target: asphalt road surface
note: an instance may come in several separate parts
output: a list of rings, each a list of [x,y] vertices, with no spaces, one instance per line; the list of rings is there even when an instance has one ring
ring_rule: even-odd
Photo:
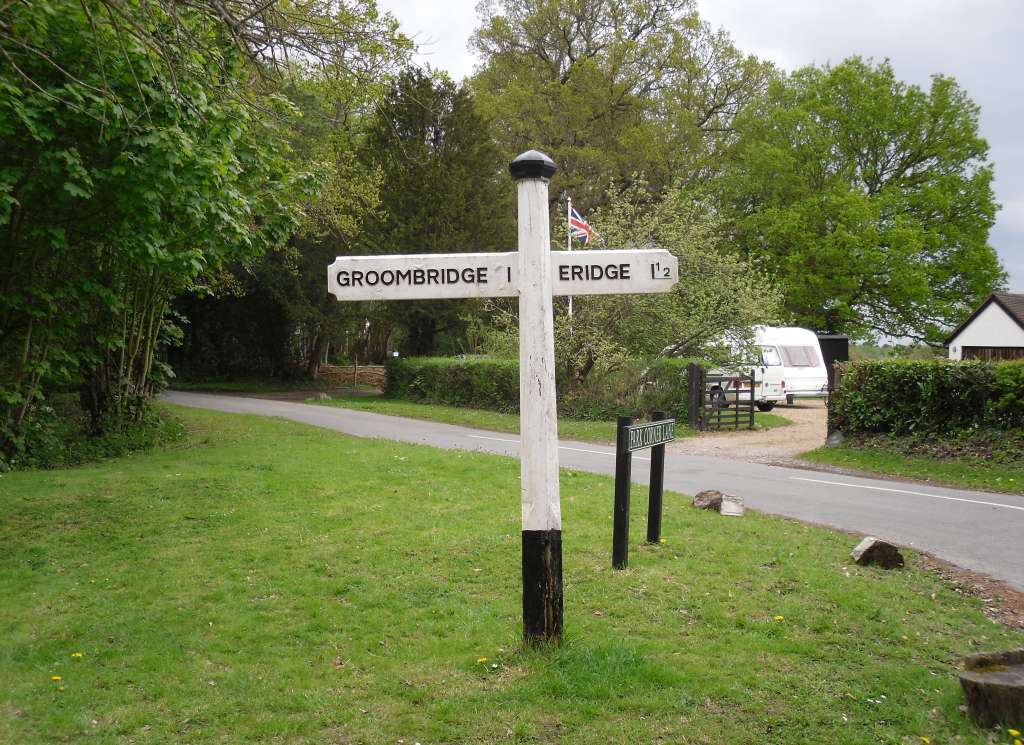
[[[956,565],[988,575],[1024,592],[1024,496],[961,490],[879,479],[870,479],[703,456],[685,456],[666,453],[665,488],[688,495],[704,489],[718,489],[742,496],[747,506],[760,511],[878,537],[902,545],[924,550]],[[480,451],[519,457],[519,436],[431,422],[300,403],[199,393],[169,392],[164,399],[177,404],[220,411],[275,416],[364,437],[394,440],[441,448]],[[562,440],[559,455],[561,467],[613,475],[615,462],[613,447]],[[634,453],[632,474],[635,483],[647,483],[649,450]]]

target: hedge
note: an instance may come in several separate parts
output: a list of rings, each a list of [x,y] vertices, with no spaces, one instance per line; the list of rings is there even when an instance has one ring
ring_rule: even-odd
[[[422,357],[418,358],[390,358],[386,364],[385,395],[416,401],[508,412],[518,411],[519,386],[518,361],[478,357],[450,358]]]
[[[452,405],[506,412],[517,412],[519,400],[518,361],[481,357],[460,358],[392,358],[386,365],[386,392],[389,396],[428,403]],[[628,362],[608,373],[592,375],[584,385],[572,385],[563,379],[557,381],[559,414],[573,418],[603,421],[621,415],[646,416],[653,410],[664,410],[682,421],[686,421],[687,387],[686,359],[660,359],[650,364],[639,361]]]
[[[857,361],[840,366],[839,381],[831,399],[829,414],[831,426],[848,434],[891,433],[897,435],[928,434],[946,434],[979,428],[1014,429],[1024,426],[1024,362],[999,362],[930,360],[926,361]]]

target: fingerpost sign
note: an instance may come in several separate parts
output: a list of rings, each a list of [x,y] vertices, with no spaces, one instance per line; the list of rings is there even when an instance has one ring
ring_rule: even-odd
[[[551,252],[547,186],[557,167],[545,154],[531,150],[513,160],[509,169],[518,186],[518,251],[501,253],[454,253],[337,257],[327,269],[328,291],[340,301],[504,297],[519,297],[520,357],[522,572],[524,639],[529,643],[561,640],[563,625],[563,592],[553,315],[553,296],[598,294],[660,293],[669,291],[677,279],[677,259],[667,250],[609,250],[566,252]]]

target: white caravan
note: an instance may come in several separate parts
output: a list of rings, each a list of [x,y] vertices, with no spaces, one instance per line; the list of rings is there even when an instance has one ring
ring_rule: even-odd
[[[776,404],[787,400],[783,368],[779,363],[779,352],[773,347],[766,349],[761,346],[760,338],[756,337],[753,346],[745,345],[729,337],[722,343],[728,348],[730,362],[722,367],[712,369],[710,374],[725,375],[745,375],[752,372],[754,379],[754,400],[758,410],[766,412],[772,410]],[[725,382],[724,387],[717,383],[713,384],[709,391],[711,399],[718,401],[727,407],[737,393],[739,400],[749,400],[750,390],[743,385],[742,379],[738,378],[730,382]],[[756,332],[762,327],[755,327]]]
[[[765,370],[779,371],[784,384],[786,399],[791,402],[793,398],[817,396],[828,393],[828,377],[819,342],[815,333],[806,329],[795,327],[777,327],[757,326],[755,330],[755,340],[760,349],[762,361]]]

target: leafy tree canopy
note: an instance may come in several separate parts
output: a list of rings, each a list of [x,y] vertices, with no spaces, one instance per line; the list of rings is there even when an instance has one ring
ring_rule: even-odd
[[[675,180],[701,180],[716,168],[713,157],[730,136],[733,114],[766,83],[772,68],[738,52],[723,32],[715,32],[699,20],[693,0],[508,0],[480,4],[481,23],[471,41],[484,61],[472,82],[485,112],[495,120],[495,132],[507,158],[532,147],[544,150],[561,168],[560,185],[589,208],[600,203],[610,178],[620,185],[628,184],[635,173],[643,173],[654,194]]]
[[[861,337],[877,334],[939,342],[947,329],[988,292],[1002,285],[1005,275],[987,238],[996,213],[987,144],[978,133],[978,108],[952,78],[936,75],[928,91],[897,80],[889,62],[876,64],[854,57],[834,67],[806,67],[775,83],[736,118],[738,138],[717,185],[722,210],[738,247],[772,271],[784,294],[786,311],[798,324],[821,331],[846,332]]]

